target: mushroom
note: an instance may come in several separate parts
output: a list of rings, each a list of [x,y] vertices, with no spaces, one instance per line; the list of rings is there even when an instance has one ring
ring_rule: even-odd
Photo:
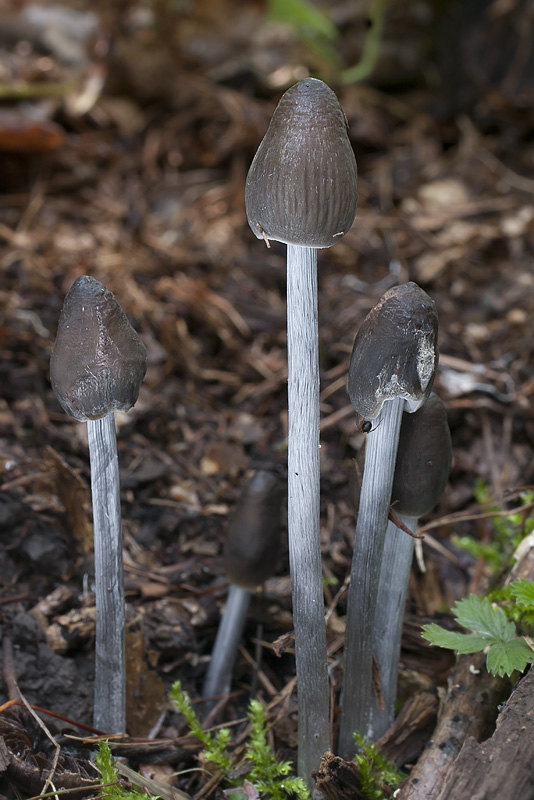
[[[126,731],[125,688],[125,615],[119,475],[114,415],[115,410],[126,411],[135,404],[146,369],[146,349],[114,296],[102,283],[90,276],[82,276],[75,281],[65,299],[59,320],[57,336],[51,357],[50,372],[52,387],[65,412],[79,421],[87,421],[94,523],[96,634],[94,728],[108,732],[121,733]]]
[[[251,593],[258,586],[264,583],[275,571],[280,547],[281,525],[280,517],[281,489],[279,480],[271,471],[259,470],[246,483],[235,511],[230,521],[223,551],[223,567],[230,584],[226,605],[218,630],[203,688],[203,697],[212,697],[229,693],[235,659],[245,624]]]
[[[403,413],[391,497],[393,509],[402,523],[415,534],[419,518],[430,512],[438,502],[448,480],[452,457],[451,439],[444,404],[434,392],[414,414]],[[374,692],[371,701],[371,713],[374,735],[378,739],[394,721],[398,667],[406,596],[414,548],[414,539],[390,520],[386,533],[379,580],[373,651],[379,665],[382,701],[378,702]]]
[[[346,120],[335,94],[320,80],[308,78],[292,86],[282,97],[274,113],[268,130],[258,149],[247,176],[245,195],[249,225],[257,237],[287,243],[287,322],[289,427],[288,434],[288,527],[299,704],[299,725],[298,772],[311,785],[311,770],[317,768],[322,754],[330,748],[329,721],[329,689],[319,529],[319,382],[317,294],[317,249],[332,246],[348,231],[355,217],[357,202],[357,178],[355,158],[348,138]]]
[[[437,314],[432,299],[412,281],[389,290],[368,314],[355,339],[349,369],[349,397],[357,413],[367,421],[374,421],[374,429],[368,433],[368,438],[348,596],[344,656],[344,669],[339,748],[342,754],[353,755],[355,748],[352,732],[356,731],[373,739],[373,726],[371,715],[374,628],[380,567],[387,524],[399,434],[403,410],[413,413],[424,403],[430,393],[438,363]]]

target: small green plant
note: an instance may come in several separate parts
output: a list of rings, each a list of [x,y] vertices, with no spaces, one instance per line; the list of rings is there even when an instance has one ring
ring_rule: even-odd
[[[523,512],[512,512],[504,516],[497,515],[500,510],[493,500],[491,494],[491,490],[483,480],[479,479],[475,484],[474,493],[476,501],[487,509],[488,513],[497,512],[492,519],[493,533],[492,541],[487,543],[478,540],[470,536],[453,537],[451,542],[461,549],[469,553],[474,557],[484,559],[493,573],[502,569],[508,565],[513,554],[520,543],[534,528],[534,516],[531,512],[527,517],[523,508]],[[521,494],[519,499],[523,507],[534,503],[534,492],[529,491]]]
[[[384,789],[395,789],[406,777],[404,773],[388,761],[380,752],[374,744],[370,744],[363,736],[356,731],[353,735],[360,751],[356,754],[355,759],[360,771],[362,793],[367,800],[384,800],[387,796]]]
[[[171,688],[170,693],[171,701],[187,720],[191,735],[200,740],[204,746],[201,758],[206,762],[212,764],[226,776],[232,771],[232,759],[228,752],[228,746],[230,742],[230,731],[226,728],[220,729],[214,736],[210,733],[203,730],[202,725],[194,709],[189,695],[182,690],[180,681],[176,681]]]
[[[268,17],[269,21],[278,23],[289,27],[302,42],[319,56],[325,62],[336,70],[340,69],[339,57],[333,44],[338,35],[337,29],[327,13],[312,5],[306,0],[269,0],[268,7]]]
[[[369,28],[359,62],[351,67],[343,68],[338,52],[339,31],[330,16],[327,3],[323,4],[324,10],[307,0],[268,0],[268,20],[289,27],[309,49],[319,56],[334,79],[344,83],[356,83],[367,79],[374,71],[379,55],[384,23],[386,0],[370,0],[367,17]]]
[[[277,760],[271,746],[267,743],[266,730],[266,717],[264,708],[258,700],[250,700],[248,716],[251,727],[250,739],[246,747],[246,758],[253,765],[249,777],[260,793],[264,793],[273,800],[285,800],[293,794],[299,800],[307,800],[310,795],[303,779],[290,775],[291,767],[290,762]]]
[[[287,800],[293,796],[296,800],[309,800],[310,794],[303,779],[290,775],[291,763],[284,761],[278,761],[271,747],[267,742],[266,727],[266,715],[263,707],[259,701],[252,699],[249,705],[248,717],[251,727],[250,736],[245,748],[245,756],[251,767],[247,777],[263,798],[270,800]],[[233,768],[233,761],[228,749],[231,742],[229,729],[220,729],[215,736],[203,730],[201,723],[189,697],[182,689],[179,680],[173,684],[170,693],[171,701],[187,720],[191,734],[205,745],[201,757],[204,762],[212,764],[221,771],[235,791],[230,796],[229,800],[240,800],[245,796],[237,786],[238,781],[228,778]]]
[[[128,790],[121,784],[118,772],[110,749],[108,743],[102,740],[98,744],[98,751],[95,757],[95,763],[101,774],[104,786],[99,796],[105,800],[159,800],[156,796],[149,797],[145,791]]]
[[[456,603],[452,611],[457,622],[472,633],[464,633],[447,630],[436,624],[424,625],[422,631],[422,636],[433,645],[442,647],[466,654],[483,651],[487,653],[487,668],[490,673],[501,676],[510,675],[516,670],[523,672],[528,664],[534,662],[534,652],[523,636],[518,635],[516,625],[513,620],[518,618],[518,613],[524,616],[534,611],[534,584],[524,580],[511,583],[508,591],[511,601],[503,607],[491,602],[490,598],[473,595]]]

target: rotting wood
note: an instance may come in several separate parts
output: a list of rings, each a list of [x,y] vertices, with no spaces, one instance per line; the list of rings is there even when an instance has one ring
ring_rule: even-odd
[[[467,738],[454,764],[454,768],[448,772],[439,792],[435,796],[437,800],[490,800],[494,798],[512,798],[519,800],[532,800],[534,796],[534,772],[532,768],[534,757],[534,673],[533,668],[520,680],[499,716],[494,734],[486,741],[479,743],[472,737]]]
[[[456,769],[451,769],[459,752],[467,738],[483,739],[491,734],[499,704],[509,695],[510,685],[509,679],[496,677],[488,673],[485,667],[486,655],[481,653],[470,655],[459,655],[450,680],[447,695],[440,711],[437,727],[410,776],[398,795],[398,800],[437,800],[439,790],[449,775],[456,775]],[[460,800],[455,794],[454,800]]]
[[[419,692],[406,703],[393,724],[377,743],[380,752],[391,762],[398,766],[414,764],[418,759],[436,724],[438,706],[435,694],[428,692]]]
[[[312,773],[316,783],[316,791],[321,800],[355,800],[362,798],[360,772],[356,763],[343,759],[328,752],[321,757],[320,768]]]

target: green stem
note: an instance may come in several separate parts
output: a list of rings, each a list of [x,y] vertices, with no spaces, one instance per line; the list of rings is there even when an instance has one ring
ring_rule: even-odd
[[[357,64],[342,71],[341,78],[341,83],[355,83],[360,82],[367,78],[373,73],[379,56],[383,30],[384,22],[386,0],[372,0],[370,5],[368,17],[370,26],[365,42],[361,59]]]

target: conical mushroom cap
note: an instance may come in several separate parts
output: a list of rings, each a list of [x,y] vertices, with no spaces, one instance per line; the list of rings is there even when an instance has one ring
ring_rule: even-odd
[[[319,248],[331,247],[348,231],[354,221],[357,205],[357,173],[355,157],[348,138],[346,120],[335,94],[325,83],[312,77],[296,84],[286,91],[275,110],[268,130],[258,149],[247,176],[245,197],[249,224],[256,236],[296,245]]]
[[[57,336],[51,358],[50,373],[52,387],[65,412],[81,421],[99,419],[116,410],[127,411],[136,402],[146,370],[146,349],[115,297],[102,283],[90,276],[82,276],[76,280],[67,294],[59,320]]]
[[[413,414],[403,414],[392,490],[391,501],[396,512],[404,515],[418,518],[430,512],[439,501],[449,477],[452,457],[451,437],[444,405],[436,394],[431,393],[425,403]]]
[[[232,583],[247,589],[252,589],[261,584],[274,573],[279,553],[281,532],[281,503],[282,495],[280,482],[274,474],[260,469],[245,485],[235,511],[230,521],[223,551],[223,565],[227,578]]]
[[[438,364],[438,320],[434,302],[417,284],[410,282],[389,290],[371,310],[362,324],[355,339],[350,363],[348,384],[350,400],[356,411],[366,420],[371,420],[378,416],[385,401],[397,397],[403,397],[406,401],[406,408],[411,414],[421,406],[430,393]]]

